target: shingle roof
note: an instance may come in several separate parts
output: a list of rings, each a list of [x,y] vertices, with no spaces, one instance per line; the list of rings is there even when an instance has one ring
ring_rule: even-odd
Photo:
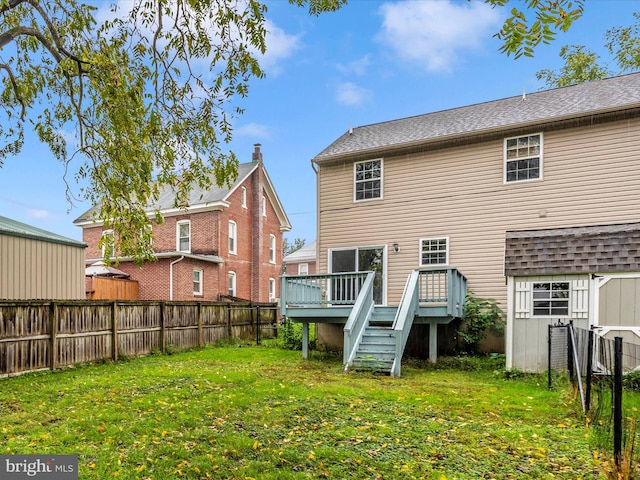
[[[316,241],[304,246],[288,255],[283,258],[283,263],[291,263],[309,261],[315,261],[316,257]]]
[[[640,223],[607,225],[540,230],[508,231],[506,235],[505,262],[505,275],[514,276],[581,273],[640,272]]]
[[[462,135],[489,133],[495,131],[580,117],[632,108],[640,107],[640,73],[627,75],[533,93],[447,110],[354,128],[345,133],[315,157],[313,161],[322,161],[358,153],[444,140]]]
[[[44,230],[10,219],[6,217],[0,216],[0,234],[33,239],[53,243],[63,244],[80,248],[86,248],[87,245],[81,242]]]

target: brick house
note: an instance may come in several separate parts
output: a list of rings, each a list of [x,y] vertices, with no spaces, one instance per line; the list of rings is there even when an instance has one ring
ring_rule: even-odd
[[[230,297],[257,302],[270,302],[278,297],[278,278],[281,272],[283,232],[291,230],[290,223],[262,161],[260,145],[256,143],[251,162],[239,164],[237,180],[229,187],[213,187],[206,191],[195,189],[191,192],[190,207],[186,210],[173,207],[173,193],[168,188],[160,194],[157,204],[149,209],[150,219],[156,207],[163,214],[164,222],[159,225],[150,220],[153,229],[155,261],[139,267],[129,258],[121,258],[118,268],[139,282],[139,297],[145,300],[199,300],[216,301]],[[85,264],[89,265],[103,258],[104,254],[98,245],[103,235],[113,235],[112,231],[106,230],[102,223],[92,219],[93,207],[73,222],[83,229],[83,240],[88,245]]]
[[[310,244],[306,245],[283,258],[284,272],[288,274],[299,275],[316,274],[316,240]]]

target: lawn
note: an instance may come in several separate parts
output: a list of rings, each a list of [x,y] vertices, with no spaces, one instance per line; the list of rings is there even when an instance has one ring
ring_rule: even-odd
[[[156,355],[124,361],[0,379],[0,454],[78,454],[80,479],[278,479],[301,478],[360,479],[597,478],[600,456],[589,448],[588,430],[576,411],[567,387],[548,391],[544,379],[535,377],[508,379],[489,368],[481,370],[405,365],[401,379],[362,373],[342,374],[341,359],[317,354],[306,362],[299,353],[271,347],[224,346],[167,355]]]

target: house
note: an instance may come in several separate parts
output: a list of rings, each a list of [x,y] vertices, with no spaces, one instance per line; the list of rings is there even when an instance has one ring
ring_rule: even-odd
[[[237,178],[230,187],[213,187],[205,192],[195,188],[191,193],[190,206],[186,209],[173,208],[174,193],[168,189],[162,191],[156,205],[148,210],[154,236],[155,261],[145,264],[140,268],[129,258],[121,258],[117,268],[139,283],[139,298],[145,300],[199,300],[216,301],[226,299],[238,299],[260,302],[274,301],[278,296],[278,279],[282,263],[282,234],[292,228],[263,163],[259,144],[256,144],[251,162],[239,164]],[[73,222],[83,228],[83,239],[88,244],[86,264],[90,265],[102,259],[105,253],[97,246],[102,235],[114,235],[92,216],[96,209],[91,209]],[[160,225],[153,222],[155,207],[159,208],[164,220]]]
[[[5,217],[0,216],[0,299],[14,300],[49,299],[83,299],[85,295],[85,283],[84,258],[86,245],[81,242],[40,229]]]
[[[285,273],[301,275],[316,274],[316,241],[315,241],[293,252],[283,258],[283,269]]]
[[[583,327],[595,326],[601,334],[612,335],[623,332],[628,339],[640,344],[640,237],[640,73],[584,83],[350,129],[312,159],[318,186],[318,272],[326,272],[327,283],[317,291],[324,301],[306,305],[314,314],[301,310],[296,288],[312,289],[291,278],[283,278],[282,311],[303,323],[320,322],[318,340],[346,350],[363,341],[376,314],[373,309],[354,333],[355,317],[363,291],[357,291],[343,317],[330,313],[333,295],[345,281],[339,272],[374,270],[377,283],[374,305],[393,309],[394,328],[386,334],[397,340],[395,362],[404,349],[407,325],[421,321],[414,304],[436,300],[428,295],[406,295],[414,272],[457,271],[477,297],[497,299],[508,315],[504,345],[507,367],[536,372],[547,369],[547,325],[572,321]],[[409,336],[430,344],[430,358],[435,359],[438,330],[431,325],[428,332],[414,329]],[[402,333],[397,326],[399,314],[409,310]],[[446,287],[440,299],[451,302]],[[345,366],[354,360],[345,352]]]

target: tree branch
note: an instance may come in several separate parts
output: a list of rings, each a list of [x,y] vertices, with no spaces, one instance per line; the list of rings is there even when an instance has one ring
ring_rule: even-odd
[[[24,120],[26,113],[26,106],[23,99],[19,93],[18,86],[14,74],[9,65],[5,64],[0,64],[0,68],[6,71],[8,75],[14,91],[17,101],[21,104],[21,109],[20,120]]]

